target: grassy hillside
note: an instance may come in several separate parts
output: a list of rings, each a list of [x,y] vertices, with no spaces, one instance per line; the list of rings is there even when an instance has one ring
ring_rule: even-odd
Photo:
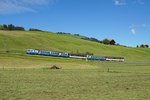
[[[68,35],[60,35],[52,33],[42,32],[38,32],[20,31],[0,31],[0,52],[10,51],[11,52],[20,52],[24,53],[27,49],[33,48],[47,50],[59,51],[66,52],[72,52],[76,53],[77,51],[81,53],[90,52],[95,54],[93,55],[104,56],[120,56],[125,57],[126,61],[149,61],[150,57],[150,49],[144,49],[130,48],[115,46],[110,46],[97,43],[88,41],[87,40],[83,40],[77,37]]]
[[[149,100],[150,96],[150,89],[149,85],[150,81],[149,77],[150,75],[150,49],[130,48],[121,47],[117,46],[109,46],[89,41],[83,40],[78,37],[67,35],[59,35],[51,33],[41,32],[15,31],[0,31],[0,100],[49,100]],[[72,52],[76,53],[77,51],[81,53],[90,52],[95,54],[93,55],[116,56],[121,56],[125,57],[126,61],[121,63],[117,62],[110,62],[88,61],[76,59],[62,58],[58,58],[39,56],[26,55],[25,53],[26,49],[30,49],[30,48],[59,51],[66,52]],[[53,65],[56,65],[63,68],[60,70],[52,70],[48,69]]]

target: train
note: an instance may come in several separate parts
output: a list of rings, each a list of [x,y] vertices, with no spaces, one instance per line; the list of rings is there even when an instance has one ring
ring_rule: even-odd
[[[103,57],[105,56],[100,57],[92,56],[93,55],[79,54],[75,54],[67,53],[59,52],[49,51],[34,49],[28,49],[26,52],[26,54],[33,55],[49,56],[54,57],[58,57],[69,58],[84,59],[88,61],[88,60],[91,61],[111,61],[120,62],[124,62],[125,61],[123,57],[111,57],[107,56]]]

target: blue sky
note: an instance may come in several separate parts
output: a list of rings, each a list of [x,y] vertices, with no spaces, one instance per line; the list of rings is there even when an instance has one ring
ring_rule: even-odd
[[[85,35],[83,36],[93,37],[101,40],[106,38],[111,39],[115,39],[117,43],[124,45],[130,46],[134,46],[142,44],[150,44],[150,0],[0,0],[0,24],[12,24],[22,26],[26,28],[26,29],[31,28],[38,28],[44,30],[55,32],[67,32],[71,33]]]

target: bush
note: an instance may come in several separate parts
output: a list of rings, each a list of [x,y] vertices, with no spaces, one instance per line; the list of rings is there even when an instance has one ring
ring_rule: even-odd
[[[29,31],[41,31],[43,30],[31,28],[30,27]]]

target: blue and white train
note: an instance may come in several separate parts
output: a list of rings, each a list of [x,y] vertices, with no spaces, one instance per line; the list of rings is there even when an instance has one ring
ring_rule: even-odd
[[[26,51],[26,54],[34,55],[49,56],[56,57],[71,58],[82,59],[94,61],[113,61],[120,62],[124,62],[124,58],[122,57],[96,57],[88,55],[75,54],[63,53],[50,51],[38,50],[34,49],[30,49]]]

